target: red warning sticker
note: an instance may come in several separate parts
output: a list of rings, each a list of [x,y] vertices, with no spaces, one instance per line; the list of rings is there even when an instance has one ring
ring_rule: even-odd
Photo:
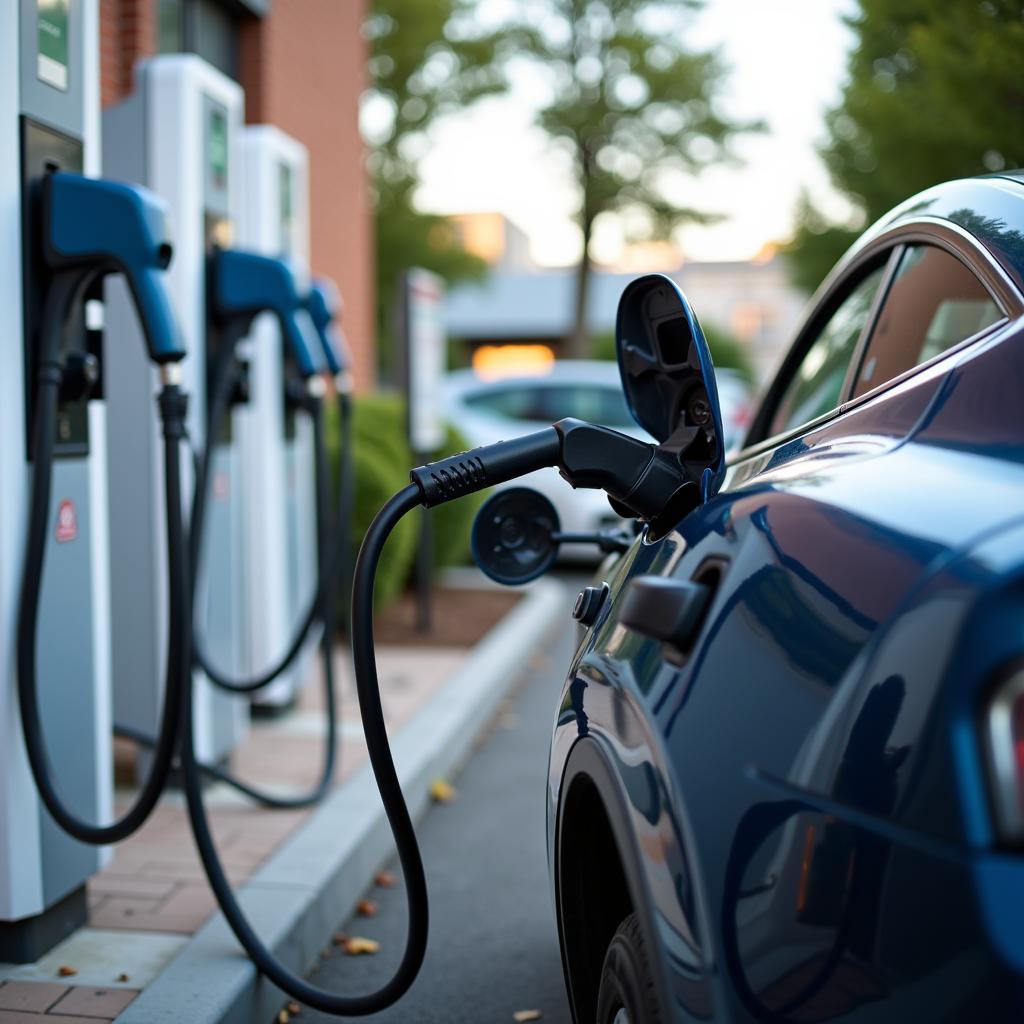
[[[77,536],[77,515],[73,502],[68,499],[63,499],[58,506],[56,528],[56,541],[62,543],[74,540]]]
[[[220,502],[225,502],[229,500],[230,496],[230,479],[229,474],[225,471],[219,471],[214,475],[212,488],[214,499]]]

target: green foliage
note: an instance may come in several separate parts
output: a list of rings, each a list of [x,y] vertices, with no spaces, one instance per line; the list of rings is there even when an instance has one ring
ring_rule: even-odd
[[[713,324],[702,323],[702,327],[715,368],[726,368],[734,370],[749,384],[753,385],[757,380],[745,346],[735,336]]]
[[[404,440],[400,403],[391,397],[375,395],[359,396],[354,402],[352,450],[355,498],[349,537],[352,555],[348,563],[353,566],[355,554],[371,522],[386,500],[407,483],[411,457]],[[407,516],[397,526],[387,541],[382,554],[375,585],[375,605],[380,606],[393,600],[404,588],[414,556],[417,535],[414,517]],[[327,436],[332,467],[337,467],[340,438],[337,405],[332,403],[328,413]],[[348,608],[347,593],[342,593],[341,607]],[[343,590],[347,590],[350,581],[342,581]]]
[[[353,457],[356,492],[350,535],[353,558],[372,520],[387,499],[407,484],[414,461],[406,440],[404,403],[398,396],[374,394],[357,397],[354,403],[353,432]],[[431,511],[433,522],[434,564],[437,569],[464,562],[468,556],[470,527],[484,496],[475,495]],[[378,606],[393,600],[409,583],[419,535],[417,520],[415,514],[405,517],[395,528],[383,551],[376,581],[375,602]],[[340,441],[337,405],[332,404],[328,411],[327,426],[328,449],[332,467],[337,467]],[[469,447],[461,434],[449,425],[440,458]]]
[[[376,275],[378,356],[385,372],[390,374],[395,364],[395,350],[394,319],[400,273],[411,267],[420,267],[436,273],[449,283],[480,278],[487,272],[487,264],[463,248],[449,220],[441,215],[423,213],[415,209],[412,200],[412,188],[408,185],[396,186],[390,183],[378,182],[375,215],[376,237]]]
[[[715,368],[729,368],[735,370],[749,383],[753,384],[755,380],[754,370],[746,350],[742,343],[728,332],[714,325],[701,323]],[[615,331],[604,331],[593,338],[593,358],[612,361],[616,360],[615,339]]]
[[[481,277],[486,271],[486,263],[465,251],[446,217],[418,212],[412,199],[418,180],[416,159],[426,146],[426,132],[436,117],[467,106],[507,87],[500,57],[509,40],[505,32],[480,30],[473,0],[374,0],[363,30],[371,45],[369,102],[378,112],[387,111],[372,135],[369,165],[374,183],[377,263],[376,267],[379,353],[385,372],[394,366],[393,320],[400,272],[415,265],[433,271],[450,283]]]
[[[506,32],[480,29],[475,0],[373,0],[363,30],[372,50],[369,64],[370,98],[389,110],[388,122],[375,133],[371,166],[375,179],[400,185],[416,179],[416,150],[422,146],[424,133],[438,116],[463,108],[485,96],[505,90],[505,74],[499,58],[509,41]]]
[[[580,192],[579,223],[583,238],[583,255],[577,279],[575,326],[570,353],[586,355],[584,311],[590,265],[588,247],[595,219],[607,214],[627,214],[638,237],[663,238],[682,222],[706,222],[713,217],[680,201],[687,179],[711,164],[733,159],[729,144],[737,132],[759,126],[731,121],[720,112],[715,101],[725,73],[717,53],[692,51],[682,44],[696,3],[655,0],[531,0],[518,34],[519,46],[545,70],[552,98],[538,115],[538,124],[571,153]]]
[[[848,64],[848,79],[840,103],[827,117],[828,140],[821,152],[834,182],[861,214],[861,223],[869,223],[912,194],[944,180],[1024,165],[1024,79],[1021,75],[1021,55],[1024,51],[1024,5],[1018,0],[861,0],[859,13],[848,19],[857,39]],[[797,277],[804,285],[816,285],[828,270],[843,241],[858,224],[832,226],[805,201],[790,256]]]

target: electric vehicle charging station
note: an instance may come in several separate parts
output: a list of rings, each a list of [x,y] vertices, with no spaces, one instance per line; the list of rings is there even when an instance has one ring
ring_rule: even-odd
[[[99,169],[98,4],[92,0],[66,6],[56,26],[35,0],[0,5],[0,122],[5,142],[0,148],[0,303],[6,323],[0,342],[0,526],[0,649],[3,653],[0,693],[0,960],[30,961],[86,918],[85,880],[101,866],[104,854],[63,834],[42,806],[30,776],[16,703],[14,656],[19,587],[27,523],[31,402],[34,374],[32,346],[41,311],[39,216],[32,199],[48,166],[94,175]],[[105,414],[96,389],[83,388],[78,395],[66,394],[59,408],[59,423],[40,621],[39,668],[44,728],[59,753],[54,765],[70,800],[96,818],[108,817],[113,806],[109,707],[110,687],[109,607],[105,473]],[[95,337],[80,318],[70,327],[84,379],[94,375]]]
[[[247,489],[244,503],[247,512],[244,542],[247,603],[243,673],[254,674],[284,650],[314,591],[318,572],[318,555],[312,431],[308,416],[301,414],[294,396],[307,385],[296,376],[276,319],[265,314],[256,319],[248,340],[250,404],[240,411],[241,443]],[[308,289],[309,241],[308,156],[305,147],[272,125],[255,125],[244,128],[241,137],[242,212],[239,224],[239,242],[247,251],[284,258],[293,266],[300,291]],[[255,704],[274,708],[289,706],[310,674],[310,661],[317,643],[313,636],[299,657],[269,685],[252,695]]]
[[[241,87],[201,59],[191,55],[167,55],[141,62],[136,69],[136,93],[103,115],[103,163],[105,174],[146,185],[167,203],[176,236],[176,255],[167,282],[189,354],[182,364],[183,386],[191,396],[187,428],[194,447],[204,446],[208,364],[213,348],[208,313],[208,258],[215,248],[231,245],[240,213],[237,159],[244,103]],[[154,371],[140,346],[125,338],[115,366],[108,367],[111,536],[117,540],[111,564],[114,722],[153,735],[162,699],[159,670],[166,648],[164,595],[167,574],[162,513],[164,493],[159,471],[160,428],[151,400]],[[227,672],[240,673],[244,614],[243,487],[236,410],[214,449],[205,568],[197,590],[198,618],[204,622],[210,656]],[[206,763],[223,762],[248,729],[247,703],[217,691],[197,669],[194,712],[197,752]],[[108,288],[107,323],[109,334],[137,334],[125,291],[115,283]]]
[[[342,298],[335,282],[329,278],[317,277],[313,281],[307,302],[313,323],[320,337],[328,372],[333,376],[337,392],[341,395],[349,395],[352,391],[351,353],[340,323],[342,315]]]
[[[187,397],[180,392],[176,363],[185,355],[162,276],[172,256],[163,204],[145,189],[90,176],[98,162],[98,31],[96,2],[43,4],[24,0],[0,16],[0,80],[0,121],[14,134],[0,167],[0,272],[15,326],[0,344],[4,370],[0,390],[0,557],[0,651],[14,651],[0,688],[0,939],[0,958],[24,962],[35,960],[86,919],[85,881],[104,860],[102,848],[136,830],[154,807],[177,747],[188,642],[184,526],[180,512],[180,448]],[[177,568],[167,602],[170,613],[167,677],[174,692],[161,721],[152,774],[126,813],[112,822],[110,611],[104,362],[118,357],[98,317],[86,315],[109,275],[120,275],[131,299],[148,359],[158,366],[168,500],[169,561]]]

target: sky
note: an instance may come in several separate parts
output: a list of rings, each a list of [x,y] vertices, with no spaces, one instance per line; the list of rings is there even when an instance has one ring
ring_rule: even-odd
[[[711,168],[693,181],[691,204],[726,216],[714,225],[682,227],[676,241],[688,260],[748,259],[768,243],[784,240],[790,232],[799,189],[806,188],[832,215],[843,217],[847,206],[831,188],[814,146],[822,140],[824,111],[839,98],[851,36],[840,17],[854,8],[853,0],[708,0],[687,42],[692,47],[718,47],[731,71],[722,97],[723,109],[737,117],[767,121],[767,132],[741,140],[736,149],[745,158],[741,168]],[[579,257],[580,237],[572,218],[576,198],[565,162],[530,120],[544,86],[525,68],[518,68],[509,96],[486,101],[437,122],[421,165],[420,205],[426,210],[447,214],[480,211],[501,211],[529,234],[533,258],[542,265],[569,264]],[[600,263],[621,264],[626,256],[621,225],[607,222],[595,236],[592,249]]]

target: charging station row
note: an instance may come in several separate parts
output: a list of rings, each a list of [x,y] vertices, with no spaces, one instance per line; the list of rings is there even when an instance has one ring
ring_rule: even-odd
[[[233,694],[211,684],[210,675],[252,678],[293,642],[323,567],[323,498],[316,477],[316,404],[325,375],[348,387],[340,335],[331,327],[337,293],[309,275],[309,161],[304,147],[272,125],[245,126],[243,89],[195,55],[158,56],[138,64],[132,96],[100,114],[97,0],[69,4],[63,47],[49,44],[38,0],[0,4],[0,331],[0,961],[33,961],[86,919],[85,883],[103,864],[110,848],[81,842],[56,824],[33,783],[17,689],[30,659],[41,727],[59,795],[83,816],[98,823],[114,817],[112,735],[157,737],[164,698],[174,580],[169,558],[167,475],[160,468],[166,428],[154,396],[170,381],[189,396],[181,432],[196,455],[180,467],[185,504],[203,509],[202,523],[190,523],[194,574],[192,623],[202,655],[193,665],[191,718],[197,756],[206,765],[222,767],[246,733],[251,702],[286,707],[309,680],[318,637],[307,629],[270,684]],[[44,450],[49,482],[44,523],[33,524],[33,478]],[[39,442],[41,381],[54,385],[52,448]],[[25,592],[34,586],[34,649],[24,650]],[[40,574],[26,585],[26,559],[36,533]],[[136,773],[144,779],[155,754],[142,753]],[[161,326],[166,299],[176,327]]]

